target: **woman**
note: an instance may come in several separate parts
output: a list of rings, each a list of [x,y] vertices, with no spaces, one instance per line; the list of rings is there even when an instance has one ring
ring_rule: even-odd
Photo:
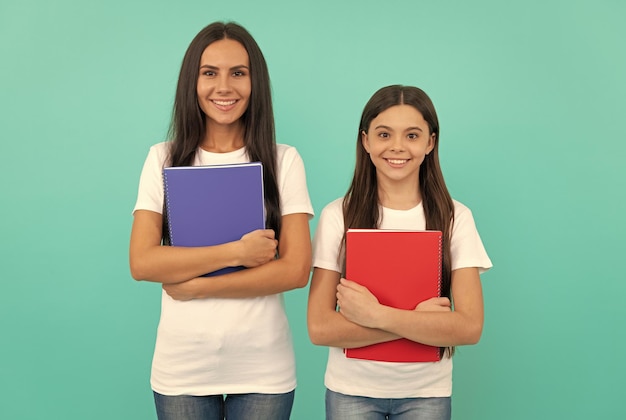
[[[152,368],[151,381],[159,419],[185,418],[190,419],[289,419],[296,384],[294,355],[281,292],[305,286],[308,282],[311,252],[308,222],[313,213],[306,186],[304,165],[295,148],[275,143],[274,126],[269,77],[264,57],[251,35],[238,24],[216,22],[201,30],[188,47],[181,67],[170,130],[170,140],[151,147],[142,172],[130,242],[130,266],[133,279],[163,283],[162,307]],[[191,248],[167,246],[167,231],[164,227],[162,167],[261,161],[263,168],[267,228],[251,232],[237,241],[215,246]],[[248,269],[214,277],[200,277],[205,273],[240,264]]]

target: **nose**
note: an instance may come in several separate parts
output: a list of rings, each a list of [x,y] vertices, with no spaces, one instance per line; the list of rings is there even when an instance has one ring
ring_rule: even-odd
[[[393,151],[397,152],[404,151],[404,144],[403,139],[401,135],[393,135],[391,139],[391,144],[390,142],[391,147],[390,150]]]
[[[230,87],[230,79],[228,74],[221,73],[217,78],[216,92],[220,93],[225,92],[229,92],[231,88]]]

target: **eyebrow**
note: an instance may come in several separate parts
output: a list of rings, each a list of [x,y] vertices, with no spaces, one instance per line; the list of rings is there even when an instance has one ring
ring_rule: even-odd
[[[417,126],[413,127],[409,127],[404,131],[412,131],[416,130],[422,132],[423,132],[423,129]],[[378,125],[380,126],[376,126],[375,129],[383,129],[391,131],[393,131],[394,130],[390,127],[383,125]]]
[[[207,64],[205,64],[200,66],[200,69],[219,70],[219,67]],[[248,69],[249,71],[249,67],[245,65],[239,65],[232,67],[229,69],[230,71],[235,70],[244,69]]]

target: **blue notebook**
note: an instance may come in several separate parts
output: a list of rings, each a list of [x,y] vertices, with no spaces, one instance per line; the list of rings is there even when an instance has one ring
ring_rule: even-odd
[[[265,218],[262,163],[258,162],[246,163],[200,166],[166,167],[163,172],[166,212],[171,246],[193,247],[216,245],[238,240],[245,234],[257,229],[265,229]],[[205,275],[210,276],[219,275],[243,269],[245,267],[228,267]]]

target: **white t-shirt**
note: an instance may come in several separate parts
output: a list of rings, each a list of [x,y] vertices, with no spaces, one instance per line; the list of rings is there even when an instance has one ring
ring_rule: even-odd
[[[325,379],[327,389],[344,394],[380,398],[449,397],[452,392],[452,360],[445,356],[440,362],[412,363],[381,362],[347,358],[341,348],[330,347]],[[455,216],[451,241],[451,256],[452,270],[469,267],[477,267],[481,273],[489,269],[492,265],[477,231],[470,209],[455,200]],[[344,230],[342,207],[343,197],[326,205],[321,214],[313,242],[313,266],[341,273],[345,256],[338,253]],[[382,216],[381,229],[402,229],[425,230],[425,218],[422,203],[410,210],[396,210],[382,207]]]
[[[240,299],[209,298],[177,302],[163,291],[162,295],[161,314],[152,366],[151,383],[153,390],[163,395],[203,395],[237,393],[284,393],[293,390],[296,386],[295,363],[291,334],[286,316],[282,294]],[[312,218],[313,210],[308,193],[303,162],[295,147],[278,144],[277,149],[277,181],[280,195],[282,215],[307,212]],[[168,143],[160,143],[151,147],[141,175],[137,201],[133,212],[140,209],[163,213],[163,188],[162,169],[168,154]],[[244,148],[229,153],[212,153],[198,149],[193,165],[250,162]]]

